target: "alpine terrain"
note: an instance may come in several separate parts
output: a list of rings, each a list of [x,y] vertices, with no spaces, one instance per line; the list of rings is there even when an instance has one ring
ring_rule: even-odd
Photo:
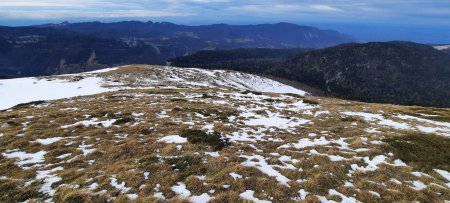
[[[357,102],[340,99],[311,96],[308,92],[259,76],[226,70],[210,70],[143,65],[130,65],[76,74],[0,80],[0,202],[240,202],[447,202],[450,198],[450,109]],[[309,53],[306,58],[318,57],[325,50]]]

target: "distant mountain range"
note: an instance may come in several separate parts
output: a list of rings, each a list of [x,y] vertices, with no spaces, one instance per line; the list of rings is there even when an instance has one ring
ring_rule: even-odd
[[[275,58],[265,57],[269,51],[242,50],[222,51],[203,51],[193,55],[172,60],[172,65],[183,67],[194,67],[214,69],[230,69],[248,72],[266,74],[300,82],[321,90],[325,95],[370,102],[374,102],[443,107],[450,107],[450,54],[447,49],[438,49],[431,46],[406,42],[390,42],[386,43],[348,44],[327,48],[308,51],[293,50]],[[280,50],[272,50],[277,54]],[[237,59],[235,55],[243,56]]]
[[[352,41],[352,37],[333,31],[286,23],[255,25],[229,25],[223,24],[199,26],[185,26],[165,22],[161,23],[129,21],[131,22],[105,23],[96,22],[82,23],[73,23],[49,24],[26,27],[0,27],[0,78],[33,76],[79,72],[114,66],[139,63],[154,64],[164,64],[169,59],[194,53],[201,50],[231,49],[240,48],[318,48],[331,46]]]

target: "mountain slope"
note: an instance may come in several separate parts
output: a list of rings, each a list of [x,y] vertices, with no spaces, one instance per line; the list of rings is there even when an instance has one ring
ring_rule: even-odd
[[[277,82],[266,78],[249,74],[231,71],[192,69],[184,69],[172,67],[146,66],[139,67],[133,66],[126,66],[119,68],[113,68],[90,72],[70,75],[52,76],[44,78],[24,78],[0,80],[0,95],[8,95],[1,100],[0,109],[7,109],[19,104],[37,101],[58,99],[79,96],[95,94],[123,89],[134,88],[154,88],[160,86],[166,86],[166,88],[188,87],[192,88],[231,88],[236,89],[262,92],[291,93],[301,95],[307,95],[307,92]],[[115,71],[127,71],[134,75],[124,76],[126,78],[120,78],[121,83],[109,78],[101,77],[102,72]],[[136,75],[137,73],[145,73],[145,75]]]
[[[320,30],[316,28],[283,23],[275,24],[240,26],[227,25],[191,26],[178,25],[169,23],[136,22],[103,23],[97,22],[90,23],[75,23],[51,24],[28,27],[0,27],[0,78],[11,78],[82,72],[116,66],[131,64],[152,64],[165,65],[167,60],[176,57],[182,56],[202,50],[267,47],[284,48],[311,47],[319,47],[330,46],[342,43],[348,42],[352,39],[334,31]]]
[[[158,64],[165,63],[165,58],[170,57],[157,52],[154,47],[148,46],[140,46],[130,47],[122,42],[111,39],[104,39],[82,35],[68,31],[49,28],[17,27],[18,28],[6,27],[0,27],[0,68],[0,74],[9,77],[19,77],[49,75],[56,74],[80,72],[104,68],[112,66],[125,65],[130,62],[137,63],[151,63]]]
[[[44,201],[51,202],[127,202],[133,200],[145,202],[237,202],[241,201],[272,202],[293,202],[305,200],[311,202],[374,202],[378,201],[397,202],[425,201],[440,202],[449,199],[450,172],[450,109],[441,109],[360,103],[330,98],[306,97],[293,94],[260,93],[220,84],[205,86],[190,82],[199,76],[199,84],[213,84],[225,75],[234,73],[142,66],[130,66],[101,72],[49,77],[44,80],[66,80],[69,84],[100,77],[105,83],[104,89],[118,88],[107,92],[91,95],[25,104],[0,112],[0,202]]]
[[[125,22],[109,23],[94,22],[78,23],[67,23],[60,25],[45,25],[39,27],[51,27],[104,38],[118,39],[131,38],[135,38],[146,43],[150,43],[157,44],[158,46],[169,43],[174,46],[184,46],[187,53],[191,53],[193,49],[202,49],[206,48],[225,49],[247,47],[288,48],[306,47],[313,48],[330,46],[351,41],[352,38],[339,33],[335,31],[323,30],[314,27],[302,26],[288,23],[249,25],[233,25],[221,24],[194,26],[187,26],[164,22],[162,23],[130,21]],[[193,43],[199,45],[189,46],[185,43]]]
[[[324,91],[327,95],[332,96],[369,102],[378,102],[411,105],[417,105],[443,107],[450,107],[450,89],[450,54],[444,51],[437,50],[430,46],[405,42],[390,42],[386,43],[349,44],[299,53],[295,56],[288,56],[272,59],[251,58],[241,59],[233,59],[234,55],[231,51],[200,53],[171,60],[174,66],[228,69],[267,74],[301,82]]]
[[[352,44],[321,50],[313,51],[299,57],[291,59],[288,63],[292,64],[289,68],[291,72],[296,74],[296,78],[308,84],[326,89],[330,95],[372,102],[383,102],[400,104],[434,106],[441,107],[450,107],[450,101],[446,98],[450,98],[450,74],[450,55],[438,51],[429,46],[411,43],[397,42],[385,43]]]

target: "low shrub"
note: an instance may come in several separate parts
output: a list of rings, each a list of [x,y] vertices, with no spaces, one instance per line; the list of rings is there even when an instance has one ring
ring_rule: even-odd
[[[427,171],[431,171],[436,168],[445,170],[450,171],[450,139],[443,136],[425,134],[417,133],[412,133],[404,136],[400,136],[385,140],[394,150],[395,157],[420,170]]]
[[[199,130],[187,129],[188,130],[184,130],[181,134],[181,137],[185,137],[190,143],[195,144],[206,144],[213,148],[215,150],[220,150],[224,148],[225,147],[230,145],[229,139],[223,138],[219,132],[207,133],[203,131]]]

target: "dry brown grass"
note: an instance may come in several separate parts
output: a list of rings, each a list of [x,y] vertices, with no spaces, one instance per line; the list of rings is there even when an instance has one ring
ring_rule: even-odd
[[[409,132],[381,127],[378,133],[367,133],[365,129],[374,125],[356,116],[344,117],[340,111],[368,112],[377,113],[381,110],[388,116],[400,112],[411,115],[426,113],[440,115],[441,120],[445,120],[448,110],[353,102],[330,98],[308,97],[308,103],[318,103],[310,113],[276,109],[273,105],[283,103],[291,104],[304,99],[296,97],[284,98],[277,94],[261,94],[272,97],[259,102],[232,99],[227,96],[220,98],[218,92],[245,95],[238,91],[213,89],[156,89],[128,90],[45,102],[49,106],[35,107],[26,104],[15,110],[0,112],[0,125],[7,122],[9,126],[1,128],[0,153],[15,149],[32,154],[41,150],[46,151],[44,167],[22,169],[15,164],[16,160],[6,158],[0,155],[0,176],[5,176],[0,182],[0,202],[23,201],[30,199],[42,201],[50,197],[38,191],[43,183],[36,181],[24,188],[25,183],[33,180],[39,170],[46,170],[61,166],[64,170],[53,173],[63,179],[51,186],[57,190],[53,200],[57,202],[131,202],[125,194],[111,185],[111,177],[115,176],[119,182],[130,188],[128,194],[137,194],[139,198],[133,202],[164,202],[152,196],[157,192],[155,188],[160,185],[159,189],[169,202],[187,202],[172,191],[171,187],[182,181],[193,195],[209,194],[214,197],[210,202],[247,202],[238,195],[247,190],[254,190],[256,198],[278,202],[293,202],[292,198],[300,196],[298,192],[301,188],[310,193],[303,202],[319,202],[317,195],[323,196],[330,200],[341,201],[342,197],[328,194],[332,188],[349,197],[353,197],[363,202],[408,202],[417,200],[423,202],[442,202],[450,196],[445,180],[436,173],[427,172],[430,176],[416,177],[410,173],[421,168],[399,167],[382,164],[374,171],[363,172],[357,171],[350,176],[351,165],[368,166],[361,158],[385,155],[391,164],[397,156],[387,154],[396,152],[384,141],[402,136]],[[179,135],[186,129],[201,129],[211,123],[216,131],[228,136],[249,127],[255,137],[263,134],[283,141],[236,142],[219,150],[202,143],[171,144],[156,142],[159,138],[169,135]],[[251,107],[262,104],[266,105],[267,109],[288,118],[302,118],[312,121],[289,131],[281,129],[260,130],[258,126],[245,126],[239,107]],[[291,180],[288,187],[279,183],[275,178],[254,167],[243,167],[240,155],[264,155],[268,164],[282,166],[286,164],[278,159],[284,155],[299,161],[291,164],[297,169],[283,169],[273,166],[275,170]],[[140,66],[131,66],[101,75],[112,80],[126,81],[134,85],[140,85],[135,76],[143,77],[152,73]],[[323,136],[328,140],[346,139],[349,149],[343,149],[337,144],[322,146],[312,146],[301,149],[289,148],[279,148],[282,144],[296,143],[303,138],[316,139]],[[69,125],[86,119],[85,114],[102,121],[113,119],[123,120],[109,127],[80,125],[62,129],[62,125]],[[53,137],[66,137],[50,145],[42,145],[33,141]],[[429,186],[423,190],[413,190],[409,181],[419,180]],[[96,150],[85,156],[79,148],[83,143]],[[345,157],[343,161],[330,161],[330,155]],[[204,154],[218,150],[220,156],[214,157]],[[99,185],[95,190],[89,192],[88,188],[93,182]],[[215,104],[210,101],[228,100],[230,104]],[[229,175],[233,172],[244,177],[236,180]],[[329,110],[324,115],[313,116],[319,110]],[[352,182],[356,187],[343,187],[346,181]],[[194,99],[185,98],[182,94],[195,95]],[[266,110],[258,110],[256,114],[267,115]],[[68,153],[72,155],[62,159],[57,157]],[[164,110],[168,117],[157,116]],[[236,115],[236,123],[227,119]],[[322,155],[311,154],[309,150],[315,150]],[[380,193],[380,199],[368,191]],[[395,184],[391,179],[399,180],[403,184]],[[145,113],[137,118],[133,113]],[[31,122],[27,127],[21,124],[27,121]],[[367,147],[367,151],[353,151]],[[316,133],[315,137],[309,137],[309,133]],[[75,107],[79,110],[62,110]],[[371,141],[383,141],[374,145]],[[148,173],[148,179],[144,179],[144,173]],[[205,176],[204,181],[197,176]]]

